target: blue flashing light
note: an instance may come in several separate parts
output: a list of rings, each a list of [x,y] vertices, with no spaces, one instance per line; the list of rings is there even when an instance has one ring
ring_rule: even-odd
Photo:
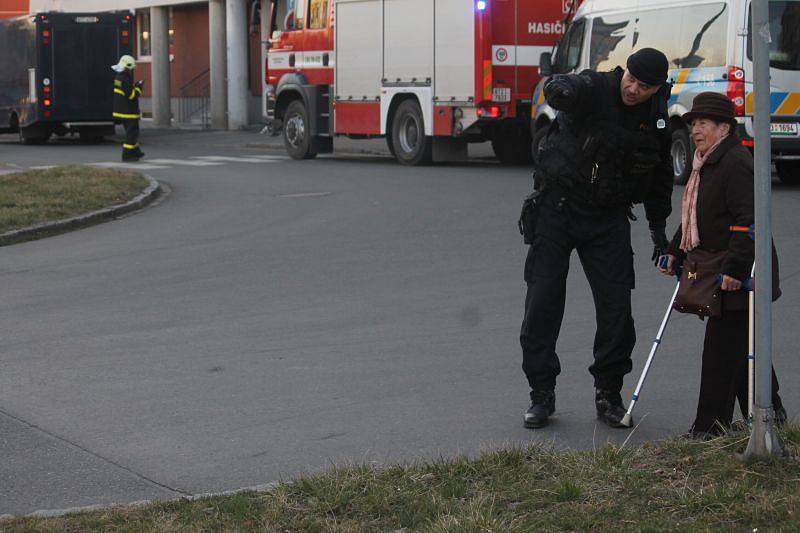
[[[479,11],[483,11],[485,10],[487,6],[487,2],[484,0],[478,0],[476,3],[476,9]]]

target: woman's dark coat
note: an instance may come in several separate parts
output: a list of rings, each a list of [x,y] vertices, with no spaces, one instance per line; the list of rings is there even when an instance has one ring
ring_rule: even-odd
[[[700,243],[699,248],[709,251],[728,250],[722,269],[722,273],[741,281],[749,278],[754,258],[754,242],[747,233],[731,232],[730,226],[750,227],[754,222],[754,168],[752,155],[734,134],[724,140],[707,159],[701,170],[697,207],[697,218]],[[748,301],[746,291],[727,292],[723,292],[723,309],[734,310],[747,309]],[[667,252],[677,257],[680,264],[687,256],[680,248],[683,229],[679,226]],[[773,300],[780,296],[777,255],[773,245]]]

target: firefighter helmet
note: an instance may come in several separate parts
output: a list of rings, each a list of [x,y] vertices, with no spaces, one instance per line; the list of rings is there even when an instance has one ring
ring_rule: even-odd
[[[131,70],[135,68],[135,60],[132,56],[128,55],[124,55],[120,57],[119,62],[111,67],[114,71],[119,72],[126,70]]]

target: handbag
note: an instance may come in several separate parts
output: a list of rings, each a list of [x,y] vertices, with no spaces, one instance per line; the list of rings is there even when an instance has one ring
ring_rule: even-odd
[[[678,312],[697,315],[701,317],[708,317],[719,318],[722,314],[722,295],[718,280],[727,252],[723,250],[714,252],[700,249],[694,249],[688,253],[683,265],[678,292],[673,307]]]

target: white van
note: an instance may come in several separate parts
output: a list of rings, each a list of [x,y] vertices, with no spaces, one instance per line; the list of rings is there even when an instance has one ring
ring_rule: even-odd
[[[683,184],[688,178],[693,148],[687,128],[680,116],[690,109],[694,95],[706,91],[717,91],[730,97],[735,105],[740,136],[744,145],[753,147],[753,74],[750,11],[750,0],[696,0],[692,1],[638,0],[586,0],[578,9],[571,25],[552,54],[543,53],[540,63],[543,75],[577,72],[587,69],[606,71],[626,64],[627,57],[638,48],[650,47],[662,50],[670,61],[670,78],[674,84],[669,106],[673,136],[672,151],[676,183]],[[784,183],[800,184],[800,1],[772,1],[768,3],[772,40],[770,51],[771,69],[772,154],[780,178]],[[543,93],[544,78],[533,91],[531,126],[535,144],[555,116],[555,111],[546,103]]]

